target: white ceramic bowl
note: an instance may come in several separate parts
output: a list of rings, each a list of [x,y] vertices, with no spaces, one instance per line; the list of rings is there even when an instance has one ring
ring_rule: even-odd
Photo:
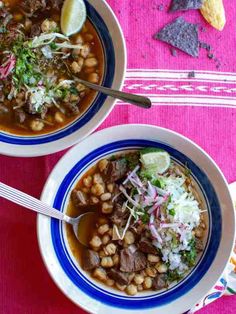
[[[64,223],[39,215],[37,227],[39,245],[44,262],[51,276],[57,285],[67,297],[87,311],[96,314],[140,313],[144,311],[151,314],[160,312],[164,314],[174,314],[183,313],[190,309],[197,301],[204,297],[220,277],[228,261],[233,246],[235,229],[235,221],[233,205],[225,178],[213,160],[199,147],[191,141],[181,135],[163,128],[145,125],[125,125],[114,127],[95,133],[73,148],[59,161],[49,177],[43,191],[41,200],[61,211],[65,211],[71,191],[85,171],[92,165],[105,156],[124,150],[150,146],[158,147],[167,150],[175,161],[181,164],[187,164],[191,171],[193,179],[197,182],[208,208],[209,227],[205,249],[198,263],[187,277],[175,286],[164,292],[146,292],[133,297],[128,296],[123,293],[105,286],[95,281],[83,271],[70,250],[66,236]]]
[[[67,126],[50,134],[29,136],[20,136],[0,131],[0,153],[5,155],[27,157],[46,155],[59,151],[71,146],[80,141],[95,130],[104,120],[112,110],[115,104],[115,100],[107,97],[99,93],[91,105],[83,115]],[[105,61],[103,85],[117,89],[121,89],[124,79],[126,67],[126,52],[125,43],[122,31],[118,21],[113,12],[105,0],[85,0],[87,11],[87,15],[90,20],[96,29],[103,45]]]

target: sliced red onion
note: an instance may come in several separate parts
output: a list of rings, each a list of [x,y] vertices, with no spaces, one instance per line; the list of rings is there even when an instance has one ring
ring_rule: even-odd
[[[148,190],[147,191],[150,197],[155,198],[157,197],[157,192],[155,187],[148,181]]]
[[[152,224],[151,223],[149,227],[152,235],[155,239],[157,239],[161,244],[162,242],[162,240],[154,225]]]
[[[0,66],[0,79],[4,79],[8,76],[15,66],[16,62],[16,59],[14,55],[12,54],[11,54],[8,60],[4,64],[4,66]]]
[[[149,223],[150,223],[151,226],[154,222],[154,218],[156,217],[152,214],[151,214]]]
[[[168,193],[164,190],[157,187],[155,187],[156,190],[158,194],[160,194],[162,196],[166,196],[167,194]]]
[[[133,175],[134,174],[139,170],[140,166],[138,164],[133,171],[129,174],[123,183],[124,186],[129,180],[130,182],[130,179]]]
[[[156,204],[152,206],[148,211],[149,214],[152,214],[158,207]]]

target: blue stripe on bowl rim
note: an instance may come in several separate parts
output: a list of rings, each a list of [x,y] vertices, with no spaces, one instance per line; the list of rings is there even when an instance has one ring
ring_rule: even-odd
[[[197,264],[188,276],[172,288],[164,292],[149,296],[141,297],[128,297],[109,292],[99,287],[80,272],[74,263],[67,249],[63,236],[62,223],[54,219],[51,219],[51,234],[53,246],[60,265],[71,281],[76,286],[86,294],[91,297],[113,307],[130,309],[131,310],[157,307],[171,302],[184,295],[195,286],[196,286],[206,273],[215,259],[220,242],[222,230],[222,222],[220,205],[215,191],[211,183],[204,172],[189,158],[174,148],[161,142],[142,140],[123,140],[105,145],[93,151],[79,161],[70,171],[65,177],[60,186],[55,197],[53,207],[63,210],[65,202],[72,187],[77,180],[81,173],[93,163],[104,156],[121,151],[145,147],[155,147],[163,149],[169,152],[173,159],[183,165],[187,163],[188,167],[191,171],[193,177],[199,185],[208,206],[209,222],[209,229],[207,242],[205,250]]]
[[[23,136],[0,132],[0,141],[11,144],[18,145],[35,145],[42,144],[55,141],[67,136],[75,132],[82,127],[95,116],[95,115],[100,109],[104,103],[107,97],[105,94],[98,93],[93,102],[82,116],[81,116],[73,122],[64,128],[52,133],[46,134],[39,136]],[[89,20],[93,25],[96,30],[99,37],[101,41],[103,47],[104,57],[104,76],[103,80],[102,85],[107,87],[111,87],[113,82],[115,71],[115,52],[113,42],[108,29],[105,23],[100,15],[89,2],[86,0],[85,1],[87,12],[87,16]]]

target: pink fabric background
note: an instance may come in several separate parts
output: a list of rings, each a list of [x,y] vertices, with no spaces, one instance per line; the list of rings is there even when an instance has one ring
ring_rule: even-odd
[[[0,314],[7,314],[17,313],[22,314],[81,314],[85,312],[74,305],[59,291],[49,276],[44,266],[39,253],[36,235],[36,218],[34,214],[20,207],[0,199],[0,219],[1,223],[0,236]],[[119,104],[100,128],[106,127],[123,123],[147,123],[172,129],[192,139],[209,153],[221,168],[228,181],[232,182],[236,180],[235,164],[236,146],[235,136],[236,132],[236,110],[227,108],[216,108],[153,106],[152,110],[146,111],[127,105]],[[176,15],[169,15],[156,9],[158,5],[170,1],[136,0],[132,1],[124,0],[108,0],[123,27],[126,39],[128,52],[128,67],[132,73],[133,68],[140,69],[201,70],[216,71],[214,63],[206,58],[206,53],[202,51],[199,59],[195,59],[179,53],[178,59],[170,56],[167,45],[154,41],[151,36],[162,26]],[[46,179],[55,164],[65,152],[63,152],[45,157],[22,159],[0,156],[0,180],[37,197],[39,197]],[[227,25],[223,33],[219,33],[206,25],[198,12],[185,13],[186,18],[206,26],[208,31],[200,35],[205,38],[214,46],[217,55],[222,61],[222,67],[217,71],[228,72],[234,72],[236,63],[235,50],[236,46],[235,17],[236,5],[234,1],[225,0],[227,15]],[[224,297],[197,313],[202,314],[228,314],[235,313],[236,297]],[[236,100],[235,91],[231,91],[231,96]],[[130,81],[126,80],[126,88],[129,88]],[[231,84],[234,89],[236,86]]]

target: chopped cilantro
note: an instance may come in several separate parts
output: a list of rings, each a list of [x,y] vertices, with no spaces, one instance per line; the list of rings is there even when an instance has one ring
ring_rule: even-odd
[[[57,50],[57,46],[55,42],[51,42],[49,45],[51,49],[55,50],[56,48]]]
[[[133,154],[128,154],[123,158],[125,158],[128,165],[128,167],[131,171],[132,170],[139,164],[139,155],[135,153]]]
[[[183,251],[182,256],[183,260],[187,265],[191,267],[195,265],[197,255],[196,248],[196,244],[195,239],[192,239],[189,244],[190,248],[190,250],[186,251],[188,250]]]
[[[70,86],[70,90],[69,88],[70,93],[74,95],[78,95],[79,93],[77,89],[75,88],[77,87],[72,86],[71,88]]]
[[[178,270],[168,270],[167,275],[168,281],[171,282],[175,281],[179,281],[182,277],[177,271]]]
[[[64,88],[60,88],[55,91],[57,92],[55,92],[57,97],[60,98],[65,99],[68,94],[68,89]]]
[[[41,75],[36,69],[37,62],[35,53],[32,50],[28,45],[28,44],[23,42],[22,40],[18,39],[14,44],[12,49],[17,59],[16,61],[16,65],[14,70],[13,79],[16,86],[19,87],[25,84],[30,86],[34,86],[40,81],[41,77]]]
[[[145,224],[147,224],[149,220],[149,218],[150,218],[148,213],[146,212],[145,211],[143,216],[142,214],[141,221]]]
[[[164,188],[165,185],[163,179],[159,178],[158,179],[156,178],[152,180],[151,183],[155,186],[159,188]]]
[[[174,216],[175,216],[175,210],[173,209],[169,209],[169,215]]]
[[[117,159],[115,155],[113,155],[110,157],[110,161],[115,161]]]

